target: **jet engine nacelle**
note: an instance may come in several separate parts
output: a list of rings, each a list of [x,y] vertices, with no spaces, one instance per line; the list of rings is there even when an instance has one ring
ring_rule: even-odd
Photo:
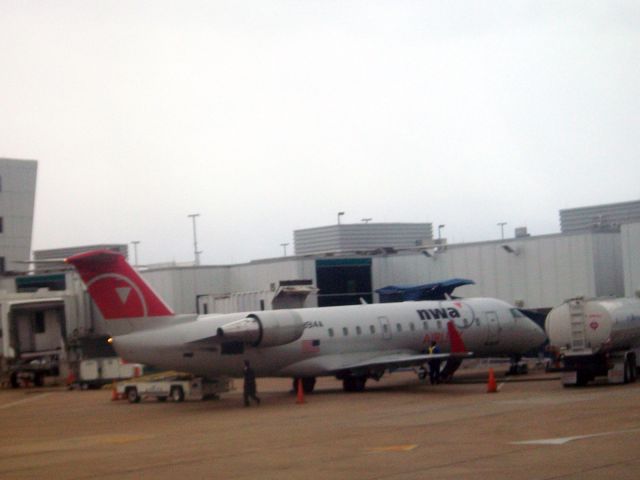
[[[283,310],[250,313],[247,317],[223,325],[217,329],[217,335],[225,341],[237,341],[249,344],[256,347],[269,347],[282,345],[293,342],[301,337],[304,331],[304,323],[300,315],[293,311]]]

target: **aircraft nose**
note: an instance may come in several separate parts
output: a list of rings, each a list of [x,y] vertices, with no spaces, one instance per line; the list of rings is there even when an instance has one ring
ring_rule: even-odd
[[[546,332],[539,326],[535,322],[531,321],[530,324],[530,333],[531,349],[539,347],[543,343],[547,340]]]

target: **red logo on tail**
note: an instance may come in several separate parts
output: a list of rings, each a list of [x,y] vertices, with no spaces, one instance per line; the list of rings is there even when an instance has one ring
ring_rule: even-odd
[[[174,315],[170,308],[161,300],[144,280],[126,261],[122,255],[108,250],[99,250],[79,254],[68,258],[66,262],[74,265],[87,287],[89,293],[105,319],[152,317]]]

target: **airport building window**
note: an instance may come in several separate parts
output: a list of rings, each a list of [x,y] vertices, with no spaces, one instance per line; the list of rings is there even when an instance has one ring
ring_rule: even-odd
[[[370,325],[370,332],[371,334],[375,334],[375,327],[374,325]]]
[[[334,332],[332,328],[330,328],[329,327],[328,332],[329,337],[333,337],[334,336]]]
[[[361,335],[362,334],[362,330],[360,326],[356,326],[356,333],[357,335]]]

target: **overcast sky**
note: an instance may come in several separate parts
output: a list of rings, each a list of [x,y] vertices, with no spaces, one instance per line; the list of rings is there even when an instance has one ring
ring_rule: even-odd
[[[198,213],[198,237],[203,263],[224,264],[282,255],[281,242],[293,243],[293,230],[336,223],[337,211],[344,211],[343,223],[355,223],[366,217],[376,222],[429,222],[446,225],[442,235],[455,242],[495,239],[501,234],[497,222],[506,222],[509,236],[515,227],[526,226],[533,235],[559,232],[558,209],[640,199],[640,1],[332,1],[328,0],[184,1],[57,1],[0,0],[0,157],[35,159],[39,162],[33,249],[139,240],[139,263],[193,260],[192,227],[188,214]]]

